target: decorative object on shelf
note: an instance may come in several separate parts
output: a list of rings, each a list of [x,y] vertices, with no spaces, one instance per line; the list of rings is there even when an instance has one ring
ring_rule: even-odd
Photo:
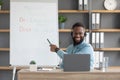
[[[117,1],[115,0],[105,0],[104,3],[104,5],[105,9],[110,10],[115,10],[117,6]]]
[[[3,4],[3,0],[0,0],[0,11],[1,9],[1,8]]]
[[[59,27],[60,29],[64,29],[65,25],[66,20],[67,22],[67,17],[63,16],[64,15],[59,15]]]
[[[32,71],[37,71],[37,66],[35,61],[33,60],[31,60],[30,63],[29,70]]]

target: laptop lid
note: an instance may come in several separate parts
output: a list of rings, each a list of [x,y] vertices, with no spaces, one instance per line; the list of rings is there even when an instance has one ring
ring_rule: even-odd
[[[64,54],[64,60],[63,58],[64,67],[63,65],[64,71],[90,71],[90,54]]]

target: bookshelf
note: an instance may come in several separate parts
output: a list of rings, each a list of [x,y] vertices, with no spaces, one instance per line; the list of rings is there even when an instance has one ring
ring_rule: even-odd
[[[10,32],[10,30],[8,29],[0,29],[0,33],[1,33],[4,32],[2,33]]]
[[[90,12],[95,13],[120,13],[120,10],[93,10]]]
[[[93,50],[98,51],[120,51],[120,48],[98,48],[97,50],[97,48]]]
[[[98,29],[88,30],[87,28],[86,32],[92,31],[93,32],[120,32],[120,29]],[[59,32],[71,32],[71,29],[59,29]],[[10,30],[8,29],[0,29],[1,34],[3,32],[10,32]]]
[[[0,79],[4,80],[8,79],[6,80],[10,80],[12,77],[11,78],[12,71],[13,69],[9,67],[9,54],[10,56],[9,52],[10,54],[9,50],[10,52],[9,47],[9,35],[10,29],[9,31],[10,25],[10,0],[2,0],[3,2],[2,9],[0,11],[0,75],[3,75],[1,76],[0,77]]]
[[[116,32],[120,32],[120,29],[98,29],[88,30],[87,28],[86,32],[92,31],[93,32],[114,32],[112,33]],[[59,32],[71,32],[71,29],[59,29]]]
[[[73,30],[69,29],[59,29],[59,32],[71,32]]]
[[[69,35],[71,31],[71,29],[70,25],[71,25],[72,27],[72,24],[71,23],[76,22],[74,21],[72,22],[72,18],[74,20],[76,18],[76,15],[74,14],[80,14],[78,15],[77,16],[85,15],[88,16],[87,20],[89,21],[88,23],[85,21],[86,17],[79,20],[80,22],[83,21],[82,23],[87,25],[84,26],[87,26],[88,31],[86,32],[93,33],[104,33],[104,44],[105,46],[101,48],[94,48],[94,51],[100,52],[104,52],[105,55],[103,56],[109,56],[111,58],[111,62],[110,65],[120,65],[120,62],[116,63],[116,61],[120,61],[120,60],[115,57],[115,56],[120,54],[119,41],[120,25],[119,21],[120,17],[119,18],[120,14],[120,9],[118,8],[115,9],[117,10],[105,10],[104,5],[103,7],[104,1],[105,0],[92,0],[90,1],[89,1],[91,5],[91,7],[88,11],[84,10],[77,10],[79,9],[75,7],[77,6],[78,8],[78,3],[76,6],[70,5],[66,6],[68,5],[63,6],[62,4],[65,4],[65,1],[58,1],[60,2],[62,6],[59,6],[59,12],[58,12],[61,16],[61,14],[67,16],[70,20],[68,21],[70,24],[69,26],[68,22],[66,25],[66,28],[64,29],[59,29],[59,33],[60,37],[59,38],[60,42],[60,48],[65,51],[66,49],[66,47],[70,44],[72,43],[71,35],[70,37]],[[100,21],[100,28],[98,29],[91,29],[92,23],[92,18],[91,14],[94,13],[99,13],[100,15],[101,20]],[[72,1],[72,0],[68,3],[77,3],[77,1]],[[70,16],[75,16],[75,17],[70,18],[72,17]],[[61,41],[63,41],[63,43],[61,44]],[[67,44],[67,46],[66,45],[65,47],[64,44]],[[63,45],[62,47],[61,45]],[[95,5],[92,5],[93,4]],[[64,39],[61,39],[62,38]],[[67,41],[69,42],[66,42]]]
[[[71,32],[71,29],[59,29],[59,32]],[[86,33],[87,32],[90,30],[86,29]]]
[[[79,10],[58,10],[58,13],[89,13],[89,11],[87,10],[81,10],[83,11]]]
[[[58,10],[58,13],[89,13],[89,11],[87,10]],[[93,10],[90,12],[95,13],[120,13],[120,10]]]
[[[114,32],[112,33],[116,32],[120,32],[120,29],[93,29],[92,32]]]
[[[9,29],[5,29],[1,28],[3,29],[0,28],[0,34],[5,33],[9,33],[11,31]],[[0,10],[0,15],[5,14],[10,14],[10,11],[8,10]],[[9,48],[0,48],[0,52],[9,52]],[[4,68],[3,66],[2,68]]]
[[[10,51],[10,48],[0,48],[0,51]]]
[[[9,14],[11,12],[8,10],[0,10],[0,14]]]
[[[93,49],[96,51],[120,51],[120,48],[95,48],[97,49]],[[8,48],[0,48],[0,51],[10,51],[10,49]],[[60,48],[65,51],[67,49],[65,48]]]

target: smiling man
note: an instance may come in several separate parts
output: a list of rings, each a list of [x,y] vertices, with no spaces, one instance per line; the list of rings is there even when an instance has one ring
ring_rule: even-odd
[[[93,69],[93,64],[94,60],[93,55],[94,54],[93,47],[89,44],[84,41],[84,37],[86,36],[85,28],[83,24],[81,23],[76,23],[72,26],[72,30],[71,35],[73,40],[73,44],[69,45],[66,51],[66,52],[62,50],[61,50],[55,45],[54,44],[50,45],[50,49],[52,52],[56,52],[58,56],[62,59],[63,59],[65,53],[66,54],[90,54],[90,68]],[[63,63],[59,66],[61,66],[62,69],[63,67]]]

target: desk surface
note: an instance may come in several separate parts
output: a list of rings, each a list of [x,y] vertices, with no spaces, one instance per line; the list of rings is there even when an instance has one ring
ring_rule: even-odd
[[[18,72],[18,80],[120,80],[120,67],[109,67],[107,71],[106,72],[102,72],[102,70],[85,71],[77,72],[64,72],[64,71],[59,69],[48,71],[42,71],[30,72],[29,69],[23,69]]]
[[[61,69],[57,69],[49,70],[44,70],[32,71],[32,72],[28,70],[30,69],[23,69],[18,72],[19,73],[24,73],[22,72],[27,73],[120,73],[120,67],[109,67],[106,72],[104,72],[101,70],[97,70],[97,69],[90,71],[86,71],[72,72],[65,72]]]

